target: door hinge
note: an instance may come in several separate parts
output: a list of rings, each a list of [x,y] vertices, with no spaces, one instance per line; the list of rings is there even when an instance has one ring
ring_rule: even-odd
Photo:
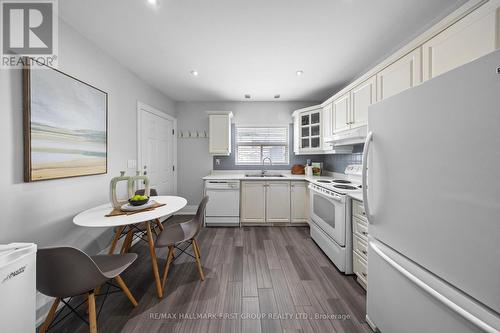
[[[175,173],[175,166],[173,166],[172,169]]]
[[[172,135],[175,135],[175,131],[176,130],[172,129]]]

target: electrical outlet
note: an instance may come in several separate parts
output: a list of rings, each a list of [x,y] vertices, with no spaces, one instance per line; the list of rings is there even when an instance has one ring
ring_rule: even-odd
[[[215,163],[218,167],[221,163],[220,159],[216,158],[215,161]]]

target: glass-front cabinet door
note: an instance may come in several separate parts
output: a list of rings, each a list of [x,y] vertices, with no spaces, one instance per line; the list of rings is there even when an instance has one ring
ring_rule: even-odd
[[[321,150],[321,109],[317,109],[319,110],[308,111],[300,114],[300,132],[299,130],[300,138],[300,148],[303,150]]]

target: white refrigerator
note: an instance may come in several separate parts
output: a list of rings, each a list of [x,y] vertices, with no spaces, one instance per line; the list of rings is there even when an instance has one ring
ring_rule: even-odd
[[[369,134],[365,143],[363,176],[365,209],[369,223],[367,321],[384,333],[437,332],[441,333],[500,332],[500,50],[426,82],[412,89],[371,106],[369,112]]]

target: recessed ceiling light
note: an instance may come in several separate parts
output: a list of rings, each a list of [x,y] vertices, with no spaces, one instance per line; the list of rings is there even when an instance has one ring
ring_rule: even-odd
[[[198,76],[199,75],[198,71],[194,70],[191,70],[190,73],[192,76]]]
[[[149,4],[154,5],[156,5],[158,1],[159,0],[147,0]]]
[[[243,96],[247,99],[250,99],[251,97],[251,95],[250,94],[246,94]]]
[[[303,75],[305,73],[301,70],[297,70],[299,71],[296,71],[296,75],[299,76]]]
[[[276,99],[279,99],[280,98],[280,94],[278,94],[274,95],[275,100]]]

